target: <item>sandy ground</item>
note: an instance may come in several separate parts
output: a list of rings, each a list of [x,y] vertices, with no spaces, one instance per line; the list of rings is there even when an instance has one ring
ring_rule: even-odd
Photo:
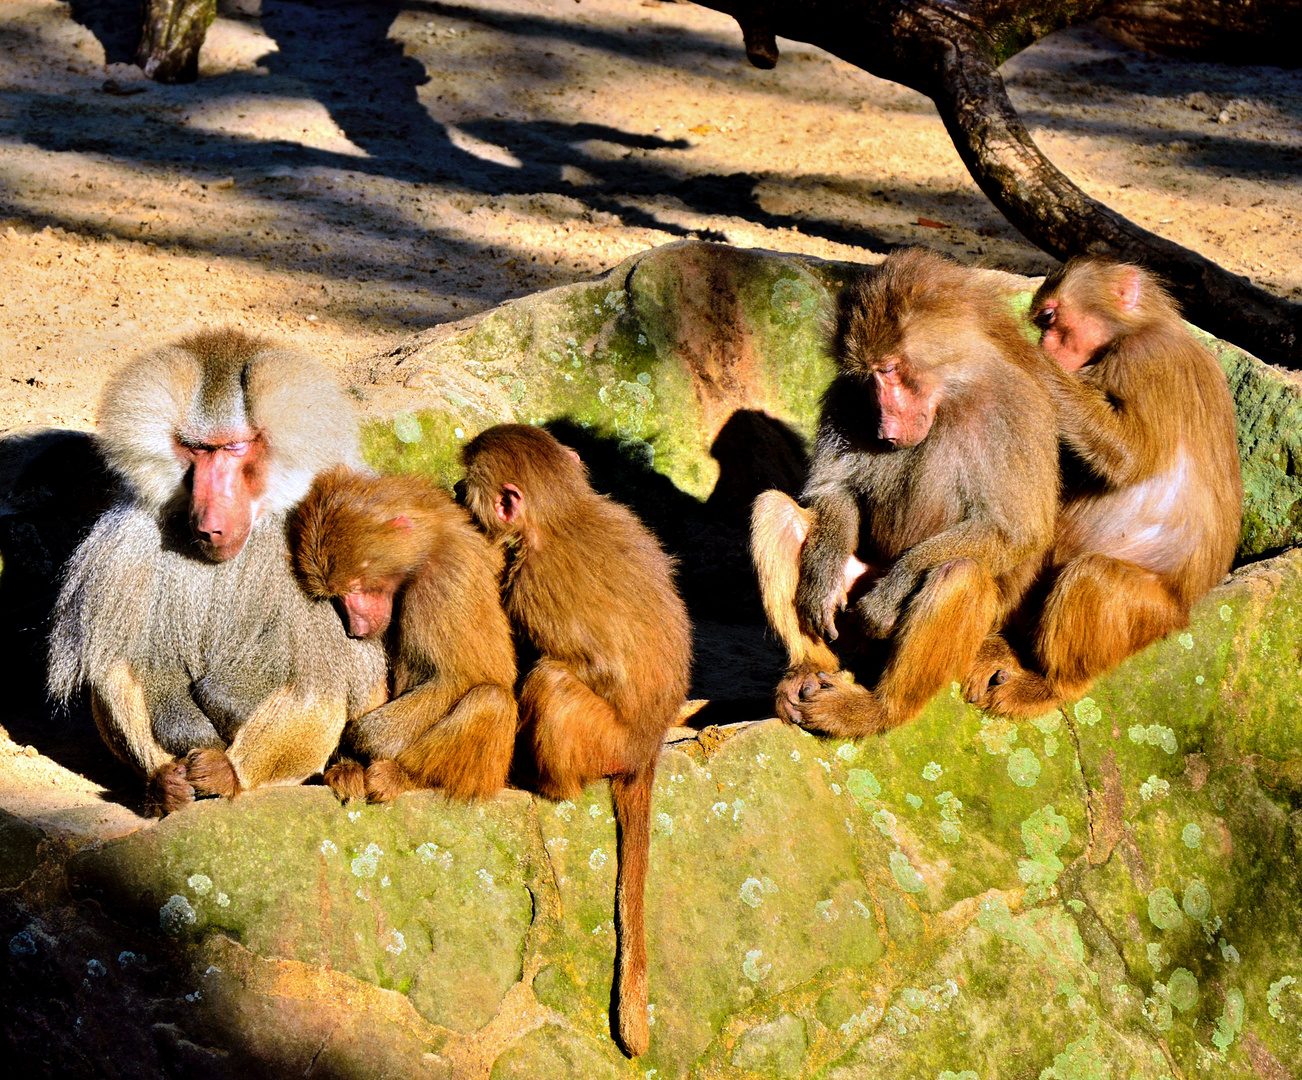
[[[925,242],[969,261],[1025,273],[1041,272],[1050,261],[1007,226],[967,176],[929,101],[812,48],[783,40],[779,68],[765,73],[747,65],[735,23],[700,6],[651,0],[379,0],[225,0],[202,56],[202,79],[192,86],[155,86],[129,65],[132,0],[5,0],[0,21],[0,428],[34,423],[89,427],[99,386],[116,358],[190,327],[227,321],[297,341],[341,365],[412,332],[524,293],[593,274],[644,248],[690,235],[847,260],[872,260],[895,243]],[[1092,194],[1153,229],[1284,295],[1302,295],[1302,74],[1148,59],[1084,29],[1051,37],[1005,66],[1013,97],[1049,156]]]
[[[90,428],[101,382],[118,358],[194,327],[228,322],[293,341],[341,367],[414,332],[525,293],[598,273],[638,250],[688,236],[854,261],[874,261],[895,244],[923,242],[975,264],[1039,274],[1052,263],[1002,220],[968,177],[929,101],[812,48],[784,40],[777,70],[751,69],[734,22],[702,7],[654,0],[302,0],[223,0],[194,86],[155,86],[129,65],[134,0],[6,0],[0,7],[0,430],[34,424]],[[1045,152],[1090,193],[1146,226],[1285,296],[1302,298],[1302,73],[1181,63],[1144,57],[1084,28],[1052,37],[1005,65],[1011,93]],[[98,783],[45,758],[0,738],[0,804],[103,834],[114,826],[94,809]]]

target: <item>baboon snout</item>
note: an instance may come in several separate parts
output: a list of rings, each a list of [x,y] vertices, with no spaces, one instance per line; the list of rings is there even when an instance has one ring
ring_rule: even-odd
[[[241,553],[257,516],[256,494],[250,482],[250,444],[236,443],[227,446],[194,448],[188,454],[193,464],[189,521],[194,538],[206,557],[217,562],[229,560]]]

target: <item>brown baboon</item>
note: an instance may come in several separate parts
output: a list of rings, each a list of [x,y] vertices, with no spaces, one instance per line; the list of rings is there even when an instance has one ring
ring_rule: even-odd
[[[520,755],[535,771],[531,784],[548,798],[572,799],[591,781],[609,777],[618,828],[616,1033],[621,1046],[631,1055],[643,1054],[648,1045],[646,954],[643,904],[649,845],[649,817],[656,764],[665,733],[676,721],[690,682],[691,633],[686,610],[675,589],[671,562],[655,539],[630,511],[593,491],[579,457],[543,430],[523,425],[501,425],[479,434],[464,450],[466,502],[477,521],[492,537],[505,537],[513,546],[504,598],[507,613],[540,655],[522,684]]]
[[[1034,297],[1031,316],[1042,331],[1041,348],[1056,362],[1047,367],[1068,457],[1069,481],[1042,583],[1043,607],[1029,614],[1028,666],[999,635],[988,640],[964,685],[969,699],[992,712],[1036,716],[1085,691],[1093,679],[1143,647],[1188,623],[1190,606],[1222,578],[1231,564],[1240,533],[1242,491],[1233,406],[1224,374],[1212,356],[1187,331],[1173,303],[1155,279],[1139,268],[1096,258],[1078,258],[1048,277]]]
[[[437,787],[458,798],[490,797],[506,784],[517,732],[516,663],[511,627],[499,601],[504,554],[472,524],[469,513],[433,484],[414,476],[367,476],[342,467],[320,476],[291,518],[288,532],[297,575],[309,597],[339,600],[350,636],[385,640],[391,663],[392,700],[348,724],[346,742],[371,761],[364,771],[355,761],[343,761],[327,770],[326,779],[340,795],[385,801],[413,788]]]
[[[98,440],[109,466],[127,482],[128,497],[100,520],[72,558],[54,613],[48,681],[53,695],[66,703],[81,686],[89,686],[93,716],[111,751],[148,778],[147,807],[163,814],[192,801],[195,793],[231,795],[256,785],[297,783],[322,770],[348,718],[381,703],[385,692],[383,651],[378,643],[350,640],[329,604],[304,597],[291,572],[284,530],[288,513],[320,470],[357,458],[355,414],[346,395],[324,368],[312,360],[231,329],[198,333],[127,363],[111,377],[101,401]]]
[[[940,687],[966,675],[985,637],[1002,624],[1030,584],[1052,536],[1058,489],[1058,445],[1053,403],[1038,370],[1048,363],[1024,336],[1002,289],[989,279],[921,248],[894,254],[842,296],[834,346],[839,372],[825,396],[804,508],[779,492],[766,492],[755,502],[751,543],[767,614],[789,651],[790,668],[776,695],[778,714],[813,731],[847,737],[879,733],[911,719]],[[830,644],[844,629],[863,639],[846,648],[880,654],[881,673],[867,686],[848,681]]]

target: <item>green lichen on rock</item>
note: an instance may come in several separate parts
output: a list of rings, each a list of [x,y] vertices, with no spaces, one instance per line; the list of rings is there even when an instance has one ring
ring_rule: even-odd
[[[1195,328],[1194,333],[1212,351],[1225,371],[1235,403],[1244,491],[1244,519],[1239,551],[1241,558],[1302,543],[1302,383],[1297,376],[1268,367],[1248,354]]]
[[[319,964],[407,995],[419,1014],[431,1022],[461,1032],[481,1027],[493,1016],[506,992],[521,977],[524,942],[533,914],[524,862],[531,849],[524,821],[527,797],[517,796],[467,808],[427,796],[374,807],[341,807],[327,788],[257,790],[235,802],[207,801],[158,825],[77,856],[69,866],[76,888],[112,907],[133,913],[181,942],[198,942],[211,934],[229,935],[254,952]]]
[[[0,889],[16,887],[34,872],[39,863],[38,850],[45,837],[41,829],[7,812],[0,811]]]
[[[807,1052],[807,1043],[803,1021],[788,1013],[784,1013],[774,1021],[756,1025],[746,1030],[740,1038],[731,1058],[731,1064],[751,1074],[786,1079],[800,1077]]]
[[[493,1062],[490,1080],[576,1080],[615,1080],[631,1075],[626,1063],[607,1038],[585,1037],[554,1025],[547,1025],[525,1035]]]

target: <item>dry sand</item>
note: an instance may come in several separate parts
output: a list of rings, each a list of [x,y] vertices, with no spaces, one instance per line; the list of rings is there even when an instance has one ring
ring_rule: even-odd
[[[1030,274],[1052,264],[999,217],[967,175],[929,100],[807,46],[783,40],[780,66],[766,73],[749,67],[733,20],[694,4],[631,0],[469,0],[465,3],[225,0],[202,55],[202,79],[187,87],[150,84],[129,64],[132,1],[6,0],[0,43],[0,428],[36,423],[88,428],[104,374],[119,357],[192,327],[227,321],[296,341],[341,365],[415,331],[527,292],[591,275],[646,247],[689,236],[848,260],[873,260],[891,245],[922,241],[972,262]],[[1086,190],[1139,222],[1286,296],[1302,296],[1302,75],[1277,69],[1239,69],[1147,58],[1086,29],[1056,35],[1005,65],[1012,96],[1048,155]],[[137,94],[106,93],[106,78]]]

